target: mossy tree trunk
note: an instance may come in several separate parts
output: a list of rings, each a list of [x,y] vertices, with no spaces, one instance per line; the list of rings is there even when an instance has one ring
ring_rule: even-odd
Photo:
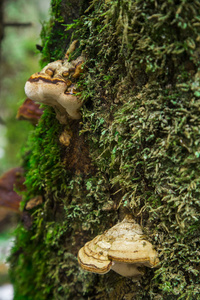
[[[17,230],[15,244],[10,258],[11,266],[10,271],[15,289],[15,300],[54,299],[200,299],[199,253],[200,209],[200,73],[200,2],[196,0],[128,0],[70,1],[60,1],[52,0],[52,16],[50,22],[46,24],[42,32],[43,47],[42,58],[43,65],[50,61],[62,58],[71,41],[75,39],[79,39],[79,47],[72,56],[76,57],[82,52],[86,58],[86,72],[79,82],[84,103],[81,111],[82,120],[67,124],[73,135],[70,144],[67,148],[59,143],[59,136],[66,127],[56,120],[54,111],[47,107],[38,125],[30,137],[25,154],[25,162],[27,191],[24,196],[24,203],[38,195],[42,195],[45,203],[24,214],[24,220]],[[135,219],[143,228],[148,237],[159,253],[160,264],[158,269],[148,269],[140,281],[135,283],[131,278],[125,278],[111,271],[105,275],[97,275],[83,271],[78,267],[77,252],[86,242],[118,222],[127,213],[132,214]]]

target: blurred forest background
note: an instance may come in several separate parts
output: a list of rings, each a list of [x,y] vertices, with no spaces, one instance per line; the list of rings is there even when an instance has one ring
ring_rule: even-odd
[[[20,150],[26,141],[28,133],[32,128],[32,125],[25,121],[18,121],[16,118],[17,111],[20,105],[25,100],[24,85],[26,81],[34,72],[39,71],[39,60],[40,56],[36,48],[36,44],[40,44],[40,33],[42,24],[47,18],[50,5],[50,0],[33,0],[4,0],[2,12],[3,16],[3,23],[31,23],[31,26],[4,26],[4,35],[1,44],[1,53],[0,88],[0,175],[10,168],[20,165],[21,161],[20,154]]]
[[[40,58],[39,52],[36,47],[36,44],[40,45],[40,33],[43,24],[48,17],[50,6],[50,0],[0,0],[0,15],[1,19],[0,30],[1,35],[0,54],[0,146],[0,176],[9,169],[20,166],[22,161],[21,150],[25,145],[29,132],[34,127],[29,122],[25,121],[17,120],[16,117],[19,106],[23,103],[26,98],[24,91],[24,86],[27,79],[35,72],[40,70],[39,60]],[[0,300],[5,299],[12,299],[11,292],[12,287],[4,284],[9,282],[6,261],[6,257],[12,244],[12,229],[11,225],[16,224],[17,217],[11,214],[15,221],[10,222],[10,216],[7,220],[7,212],[5,208],[0,207]],[[31,26],[10,26],[9,23],[31,23]],[[5,228],[5,222],[7,223]]]

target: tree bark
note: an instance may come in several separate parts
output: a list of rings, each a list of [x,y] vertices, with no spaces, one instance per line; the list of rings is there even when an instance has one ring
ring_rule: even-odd
[[[86,59],[85,73],[79,81],[83,103],[81,121],[70,121],[67,128],[56,120],[54,109],[47,108],[29,140],[25,154],[24,167],[26,171],[26,181],[27,191],[24,196],[23,204],[41,194],[44,202],[26,213],[24,220],[17,230],[15,243],[10,259],[10,272],[15,289],[15,300],[52,299],[199,299],[200,286],[199,263],[200,170],[199,166],[200,148],[200,75],[199,70],[200,44],[200,1],[176,0],[161,1],[125,0],[81,2],[80,1],[52,1],[52,18],[42,31],[43,48],[42,53],[43,65],[50,61],[63,58],[64,54],[72,40],[79,39],[79,46],[73,55],[75,57],[83,53]],[[112,271],[104,275],[94,274],[83,270],[78,266],[77,257],[78,251],[85,243],[123,219],[126,214],[131,214],[137,223],[141,225],[146,236],[158,252],[160,263],[156,269],[147,269],[142,278],[136,282],[131,278],[123,277]],[[64,129],[70,131],[72,136],[69,146],[63,146],[58,139]]]

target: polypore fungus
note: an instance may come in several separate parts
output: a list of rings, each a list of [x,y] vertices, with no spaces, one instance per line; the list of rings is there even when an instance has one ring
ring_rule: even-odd
[[[110,271],[111,269],[123,276],[133,277],[137,280],[144,274],[143,267],[155,268],[159,261],[156,250],[154,250],[152,245],[149,241],[145,240],[141,227],[130,217],[126,217],[123,221],[117,224],[101,235],[99,235],[92,240],[88,242],[79,250],[78,257],[78,262],[82,268],[88,271],[100,274],[104,274]]]
[[[35,102],[28,98],[27,98],[21,106],[19,107],[17,115],[17,119],[20,120],[25,120],[29,121],[34,125],[36,125],[38,122],[40,118],[43,113],[43,111],[44,110],[40,109],[40,105],[35,103]]]
[[[82,55],[75,60],[68,62],[67,58],[49,63],[48,65],[44,67],[41,71],[32,75],[28,80],[25,85],[25,92],[28,98],[38,102],[52,106],[56,112],[56,116],[59,121],[64,124],[66,123],[66,115],[72,119],[80,119],[81,116],[79,110],[82,105],[81,101],[77,95],[77,88],[76,83],[77,79],[83,71],[82,67],[84,60]]]
[[[22,198],[22,196],[17,194],[14,189],[16,188],[21,191],[25,190],[24,182],[25,180],[23,176],[23,170],[21,167],[17,167],[10,170],[3,174],[0,178],[0,207],[4,207],[14,211],[19,212],[19,205]]]

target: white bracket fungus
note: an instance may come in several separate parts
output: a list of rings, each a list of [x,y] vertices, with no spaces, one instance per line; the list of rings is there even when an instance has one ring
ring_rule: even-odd
[[[99,235],[92,240],[88,242],[79,250],[78,257],[78,262],[82,268],[88,271],[100,274],[104,274],[110,271],[111,269],[123,276],[134,277],[137,281],[142,276],[144,267],[154,268],[159,262],[158,256],[156,250],[154,250],[152,245],[149,241],[145,240],[141,227],[132,219],[126,217],[123,221],[117,224],[101,235]]]
[[[82,56],[79,57],[75,60],[68,62],[67,58],[68,58],[69,51],[68,49],[65,59],[56,61],[50,63],[46,66],[39,72],[32,75],[28,80],[25,85],[25,92],[28,98],[35,101],[52,106],[55,110],[57,119],[62,123],[66,123],[66,114],[69,118],[77,120],[81,118],[79,110],[82,105],[81,101],[77,95],[77,90],[76,83],[77,79],[83,71],[83,66],[84,60]]]

